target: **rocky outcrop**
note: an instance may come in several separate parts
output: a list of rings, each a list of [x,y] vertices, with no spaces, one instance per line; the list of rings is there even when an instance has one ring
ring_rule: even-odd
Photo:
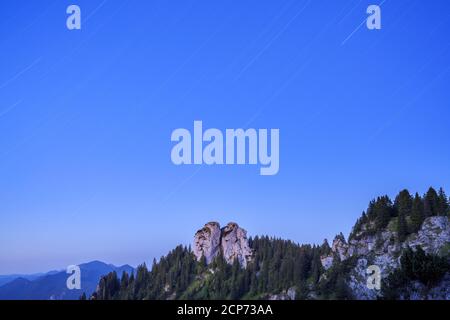
[[[215,222],[209,222],[201,229],[197,231],[194,237],[194,247],[193,251],[198,261],[204,256],[208,264],[218,255],[222,253],[225,260],[229,263],[233,263],[235,259],[238,260],[241,266],[246,267],[248,262],[251,261],[253,253],[248,242],[246,230],[239,227],[237,223],[230,222],[225,227],[221,229],[219,223]]]
[[[355,264],[349,275],[347,283],[355,299],[361,300],[370,299],[376,299],[380,297],[381,292],[378,290],[369,289],[367,285],[367,268],[371,265],[375,265],[380,268],[381,276],[382,279],[388,276],[391,272],[400,267],[400,258],[403,250],[409,247],[414,249],[420,247],[428,254],[448,255],[448,252],[443,252],[450,250],[450,225],[449,218],[444,216],[435,216],[426,218],[418,232],[409,236],[403,243],[399,243],[396,232],[387,228],[383,231],[376,234],[360,236],[347,242],[342,234],[337,235],[332,243],[331,250],[327,255],[321,256],[321,262],[324,269],[328,270],[337,262],[346,260],[351,257],[355,257]],[[450,275],[448,274],[441,283],[431,290],[423,297],[423,284],[417,283],[412,283],[410,289],[411,295],[408,299],[450,299]]]
[[[360,300],[372,300],[377,299],[380,293],[379,290],[369,289],[367,285],[367,276],[366,271],[368,266],[371,265],[366,258],[361,258],[357,260],[356,265],[349,275],[348,284],[354,298]]]
[[[228,263],[232,263],[236,258],[242,266],[246,267],[252,256],[252,251],[248,243],[247,234],[245,230],[239,227],[236,223],[230,222],[222,230],[222,237],[221,246],[224,258]]]
[[[333,253],[337,254],[338,258],[342,261],[348,258],[348,251],[349,247],[345,239],[344,235],[341,233],[337,235],[333,241],[331,249]]]
[[[220,226],[218,222],[208,222],[204,227],[196,232],[194,239],[194,247],[193,251],[198,260],[203,256],[205,257],[208,264],[219,254],[221,237],[221,231]]]
[[[339,261],[343,261],[349,257],[348,250],[349,252],[349,246],[345,239],[344,235],[341,233],[335,237],[332,243],[331,250],[329,250],[328,254],[320,257],[321,263],[325,270],[328,270],[332,265],[336,258]],[[326,240],[323,242],[326,243]]]
[[[267,297],[268,300],[295,300],[296,296],[296,291],[294,287],[288,288],[290,289],[285,290],[278,294],[272,294]]]
[[[419,246],[428,254],[439,254],[442,249],[450,244],[450,227],[449,218],[444,216],[434,216],[426,219],[417,233],[409,236],[403,243],[399,244],[397,240],[397,236],[395,231],[385,230],[377,234],[365,236],[357,240],[353,239],[347,243],[342,234],[337,235],[332,243],[331,254],[321,257],[322,265],[328,269],[330,261],[335,257],[339,258],[339,261],[343,261],[352,256],[373,256],[377,261],[389,260],[393,260],[392,257],[399,255],[402,250],[408,247],[415,248]],[[391,267],[396,268],[398,263],[391,261]]]
[[[328,270],[333,264],[334,259],[333,255],[328,255],[330,256],[324,256],[319,259],[321,259],[321,263],[325,270]]]
[[[427,254],[440,254],[450,245],[450,229],[449,218],[444,216],[434,216],[426,219],[418,232],[409,236],[401,245],[397,240],[396,232],[392,231],[386,230],[376,235],[364,237],[359,240],[351,240],[348,252],[349,256],[357,256],[357,261],[356,265],[350,273],[349,284],[353,294],[356,299],[377,299],[380,295],[380,291],[369,289],[366,284],[367,280],[366,268],[370,265],[377,265],[380,269],[382,279],[386,277],[393,271],[400,266],[400,259],[403,249],[409,247],[413,248],[421,247]],[[419,283],[412,283],[410,288],[411,296],[407,299],[447,299],[450,295],[448,287],[445,286],[450,282],[450,277],[448,274],[444,280],[427,294],[428,296],[423,296],[423,285]]]
[[[418,233],[414,235],[407,240],[403,246],[404,247],[408,246],[412,248],[419,246],[427,253],[439,254],[442,249],[447,245],[448,246],[450,242],[450,223],[448,217],[442,216],[434,216],[426,219]]]

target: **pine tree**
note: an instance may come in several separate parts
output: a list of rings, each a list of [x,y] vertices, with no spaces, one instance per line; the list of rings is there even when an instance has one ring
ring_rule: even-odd
[[[348,287],[345,281],[345,275],[339,273],[336,281],[335,294],[335,298],[339,300],[345,300],[349,298],[350,296]]]
[[[403,212],[399,212],[397,226],[397,233],[399,242],[403,242],[406,238],[408,234],[408,229],[405,215]]]
[[[327,239],[324,239],[323,243],[320,248],[320,254],[323,255],[329,255],[331,251],[331,247],[330,247]]]
[[[423,222],[424,218],[424,206],[421,198],[418,193],[416,193],[413,202],[411,214],[411,232],[417,232],[420,228]]]
[[[413,199],[411,195],[407,189],[405,189],[400,192],[396,198],[394,203],[394,207],[398,217],[397,224],[397,231],[398,239],[401,243],[405,240],[408,234],[408,229],[406,217],[411,216]]]
[[[402,214],[406,217],[411,215],[412,205],[413,199],[411,195],[407,189],[403,189],[397,196],[394,203],[395,211],[396,209],[397,214],[404,213]]]
[[[313,284],[316,284],[319,280],[321,272],[321,264],[320,257],[317,250],[314,253],[312,260],[311,269],[311,277]]]
[[[136,273],[136,277],[134,283],[134,295],[135,293],[137,299],[142,299],[146,296],[145,290],[147,286],[147,281],[149,276],[149,272],[148,271],[145,263],[137,267]]]
[[[390,220],[393,215],[393,210],[392,203],[388,196],[384,196],[378,198],[373,209],[375,213],[375,225],[376,231],[379,231],[384,229],[388,224]]]
[[[375,208],[376,200],[374,199],[370,201],[366,212],[368,220],[373,221],[376,217],[376,213]]]
[[[127,272],[123,271],[121,278],[121,289],[125,290],[128,286],[129,282],[129,276]]]
[[[206,257],[203,255],[202,255],[197,265],[197,269],[196,273],[198,274],[202,274],[207,268],[207,264]]]
[[[302,280],[298,285],[296,291],[296,300],[306,300],[308,297],[308,288],[307,284],[305,280]]]
[[[441,257],[437,255],[430,254],[426,254],[424,250],[419,246],[414,250],[408,248],[404,251],[400,259],[400,268],[396,269],[392,274],[388,276],[387,281],[382,287],[387,290],[389,299],[389,294],[396,298],[399,292],[403,291],[407,285],[413,281],[419,281],[429,289],[441,280],[448,271],[450,266],[446,257]]]
[[[438,214],[439,201],[437,192],[431,187],[430,187],[424,197],[423,204],[424,202],[424,216],[427,217],[434,216]]]
[[[369,220],[367,215],[365,211],[363,211],[361,217],[357,219],[356,223],[355,223],[349,236],[349,240],[355,239],[358,235],[358,237],[361,236],[360,232],[361,232],[363,227],[368,221]]]
[[[437,214],[441,216],[445,216],[449,214],[449,203],[446,195],[443,189],[441,188],[440,187],[438,194],[438,210]]]

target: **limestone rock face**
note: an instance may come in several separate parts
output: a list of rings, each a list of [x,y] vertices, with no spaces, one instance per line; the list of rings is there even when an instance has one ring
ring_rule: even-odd
[[[423,250],[428,253],[438,254],[441,248],[445,247],[445,245],[450,243],[450,225],[449,218],[444,216],[435,216],[425,219],[418,233],[407,241],[404,245],[404,247],[408,246],[414,248],[418,246],[422,247]]]
[[[198,260],[204,255],[208,264],[219,254],[221,237],[221,231],[219,223],[215,222],[208,222],[204,227],[196,232],[194,239],[194,246],[193,251]]]
[[[236,258],[242,266],[246,267],[252,256],[252,251],[248,244],[247,233],[244,229],[240,228],[236,223],[230,222],[222,230],[222,239],[221,243],[223,255],[225,259],[228,263],[232,263]]]
[[[248,262],[251,261],[253,253],[248,243],[247,232],[238,226],[238,224],[231,222],[221,229],[219,223],[215,222],[209,222],[201,229],[197,231],[194,237],[194,246],[193,251],[198,261],[204,256],[208,264],[218,255],[222,253],[227,263],[233,263],[236,258],[242,267],[246,267]]]
[[[394,270],[400,266],[400,257],[403,249],[410,247],[414,249],[420,246],[427,254],[441,254],[450,242],[450,225],[448,217],[440,216],[435,216],[425,219],[418,233],[410,235],[401,245],[396,240],[396,233],[388,230],[382,232],[375,236],[368,236],[358,240],[350,240],[349,256],[354,255],[358,256],[357,264],[350,274],[349,285],[356,299],[375,299],[380,296],[380,292],[368,289],[366,285],[367,276],[365,273],[367,265],[377,265],[381,271],[381,277],[385,278]],[[410,288],[411,298],[412,300],[415,294],[417,299],[447,299],[450,295],[450,289],[447,287],[450,282],[450,274],[447,274],[441,283],[431,290],[427,296],[423,296],[423,291],[420,283],[413,283]]]
[[[320,257],[322,265],[326,271],[332,267],[334,263],[345,260],[351,257],[356,257],[356,264],[350,272],[347,283],[355,299],[361,300],[368,299],[378,299],[381,295],[381,291],[367,288],[367,275],[366,271],[368,266],[372,265],[379,266],[382,279],[388,276],[391,272],[400,267],[400,258],[403,250],[409,247],[413,249],[420,247],[428,254],[447,255],[450,245],[450,222],[448,217],[442,216],[434,216],[426,218],[418,232],[410,235],[403,243],[399,243],[396,232],[388,228],[376,234],[368,235],[362,235],[361,233],[357,239],[351,239],[348,243],[341,233],[333,241],[330,252]],[[419,283],[412,283],[410,288],[411,298],[413,300],[415,294],[417,299],[448,299],[450,296],[450,273],[447,273],[442,282],[430,290],[427,297],[423,295],[423,285]]]
[[[333,264],[334,259],[333,255],[328,255],[330,256],[324,256],[319,259],[321,259],[321,263],[325,270],[328,270]]]
[[[348,251],[349,247],[342,233],[338,235],[337,235],[333,241],[331,249],[333,253],[337,254],[337,255],[341,261],[343,261],[348,258]]]
[[[350,246],[346,241],[344,235],[341,233],[335,237],[332,243],[330,252],[326,255],[320,257],[321,263],[325,270],[328,270],[333,265],[334,261],[343,261],[352,255],[350,251]]]
[[[295,287],[288,288],[290,289],[285,290],[278,294],[272,294],[267,296],[267,299],[270,300],[295,300],[296,296],[296,294]]]

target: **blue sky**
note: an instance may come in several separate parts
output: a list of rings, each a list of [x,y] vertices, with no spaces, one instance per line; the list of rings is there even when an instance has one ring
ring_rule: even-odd
[[[446,1],[385,1],[382,5],[382,30],[368,30],[364,22],[367,6],[376,2],[361,0],[320,1],[294,0],[260,1],[172,1],[57,0],[51,1],[1,1],[0,11],[0,274],[44,271],[96,259],[117,264],[137,264],[162,255],[179,243],[190,244],[195,231],[209,220],[236,221],[252,235],[267,234],[304,243],[319,243],[341,231],[347,234],[371,198],[384,194],[392,196],[404,187],[422,193],[430,186],[449,188],[450,46],[450,3]],[[252,128],[280,128],[280,172],[274,176],[260,176],[258,166],[174,166],[170,160],[171,132],[177,128],[192,128],[193,120],[202,120],[204,127],[241,128],[250,122]],[[82,30],[66,30],[66,7],[74,2],[82,8]]]

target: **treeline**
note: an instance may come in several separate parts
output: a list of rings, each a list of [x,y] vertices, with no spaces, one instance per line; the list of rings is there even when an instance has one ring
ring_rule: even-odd
[[[394,202],[387,196],[382,196],[375,199],[370,202],[368,208],[357,221],[349,238],[358,240],[366,235],[372,235],[384,229],[392,222],[393,231],[396,231],[400,242],[404,241],[409,234],[417,232],[426,218],[432,216],[450,216],[450,202],[443,189],[441,188],[437,191],[431,187],[422,197],[418,193],[411,195],[407,189],[403,190],[396,196]]]
[[[200,273],[202,263],[197,262],[190,248],[179,245],[167,255],[161,258],[159,262],[154,259],[150,272],[145,264],[138,266],[135,273],[130,275],[125,272],[121,275],[120,280],[116,272],[112,272],[101,278],[97,290],[93,295],[93,299],[106,300],[111,300],[115,299],[126,300],[159,299],[165,299],[174,298],[183,293],[194,280],[196,275]]]
[[[179,246],[158,262],[154,261],[150,271],[145,264],[138,267],[135,274],[129,275],[125,273],[120,276],[113,272],[101,278],[97,291],[93,295],[93,299],[105,300],[116,299],[260,299],[267,298],[269,294],[280,293],[289,288],[294,288],[297,298],[303,299],[308,298],[308,294],[313,291],[318,291],[327,296],[332,296],[337,290],[341,294],[340,298],[345,298],[344,292],[348,292],[343,278],[344,272],[340,275],[336,274],[323,286],[319,287],[319,280],[324,271],[319,256],[330,253],[330,247],[326,241],[322,246],[300,245],[288,241],[266,237],[249,238],[249,245],[255,252],[254,258],[244,270],[236,259],[233,264],[228,264],[220,254],[207,266],[204,258],[197,262],[190,248]]]

